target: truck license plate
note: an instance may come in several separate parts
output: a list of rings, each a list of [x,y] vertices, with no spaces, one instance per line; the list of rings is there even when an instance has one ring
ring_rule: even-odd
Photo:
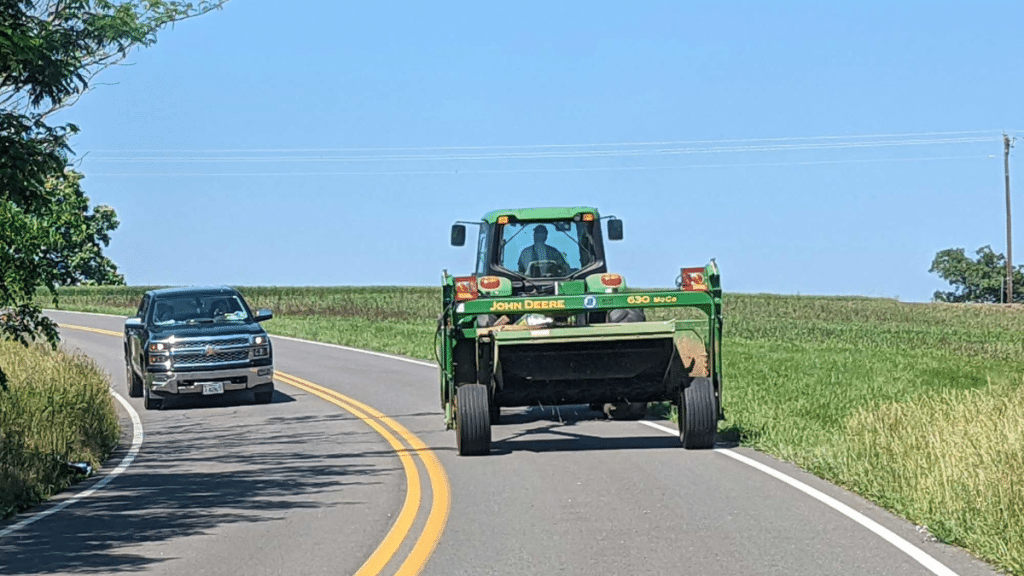
[[[204,395],[221,394],[224,392],[223,383],[221,382],[203,382],[202,384],[203,388],[202,393]]]

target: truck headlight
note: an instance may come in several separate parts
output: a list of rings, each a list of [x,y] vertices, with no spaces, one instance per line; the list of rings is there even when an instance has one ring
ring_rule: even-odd
[[[258,345],[266,344],[268,340],[266,336],[258,335],[253,338],[253,344]]]
[[[162,351],[166,349],[165,343],[149,343],[149,351],[152,352]]]
[[[150,364],[162,364],[168,362],[168,356],[164,354],[149,354],[149,360]]]
[[[253,355],[255,358],[264,357],[268,356],[269,352],[269,347],[259,347],[253,349]]]

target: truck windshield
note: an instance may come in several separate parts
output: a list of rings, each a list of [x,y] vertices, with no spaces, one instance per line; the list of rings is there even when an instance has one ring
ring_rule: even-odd
[[[544,221],[514,222],[500,226],[499,236],[501,241],[497,256],[498,262],[502,267],[529,278],[568,277],[596,261],[593,237],[594,222],[579,222],[569,219]]]
[[[162,298],[155,301],[152,307],[152,321],[154,325],[163,326],[178,324],[212,323],[219,322],[245,322],[249,320],[249,314],[238,296],[222,294],[210,294]]]

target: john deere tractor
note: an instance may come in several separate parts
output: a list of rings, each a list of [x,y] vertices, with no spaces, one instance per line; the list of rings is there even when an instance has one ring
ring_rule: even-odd
[[[448,429],[455,429],[460,455],[481,455],[490,452],[492,425],[499,423],[502,407],[584,404],[602,408],[613,418],[642,418],[648,402],[669,401],[678,406],[680,443],[687,448],[713,448],[718,420],[722,418],[721,346],[722,296],[719,271],[714,261],[701,268],[681,268],[674,290],[630,290],[623,275],[608,268],[604,247],[604,229],[610,241],[623,239],[623,221],[613,217],[602,217],[594,207],[497,209],[476,222],[457,222],[451,229],[451,244],[465,246],[468,225],[478,227],[476,265],[472,275],[456,276],[443,272],[443,312],[439,319],[437,346],[441,384],[441,401]],[[646,319],[656,309],[671,309],[657,313],[657,322]]]

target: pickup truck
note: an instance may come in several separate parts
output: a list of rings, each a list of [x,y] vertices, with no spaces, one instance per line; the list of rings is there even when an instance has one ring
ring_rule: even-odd
[[[273,318],[271,310],[261,309],[253,313],[240,293],[228,286],[215,287],[188,287],[151,290],[143,295],[135,317],[126,319],[124,327],[124,351],[129,396],[143,397],[146,410],[161,409],[165,399],[190,395],[220,395],[232,391],[251,391],[257,404],[271,403],[274,377],[272,346],[268,335],[259,323]]]

